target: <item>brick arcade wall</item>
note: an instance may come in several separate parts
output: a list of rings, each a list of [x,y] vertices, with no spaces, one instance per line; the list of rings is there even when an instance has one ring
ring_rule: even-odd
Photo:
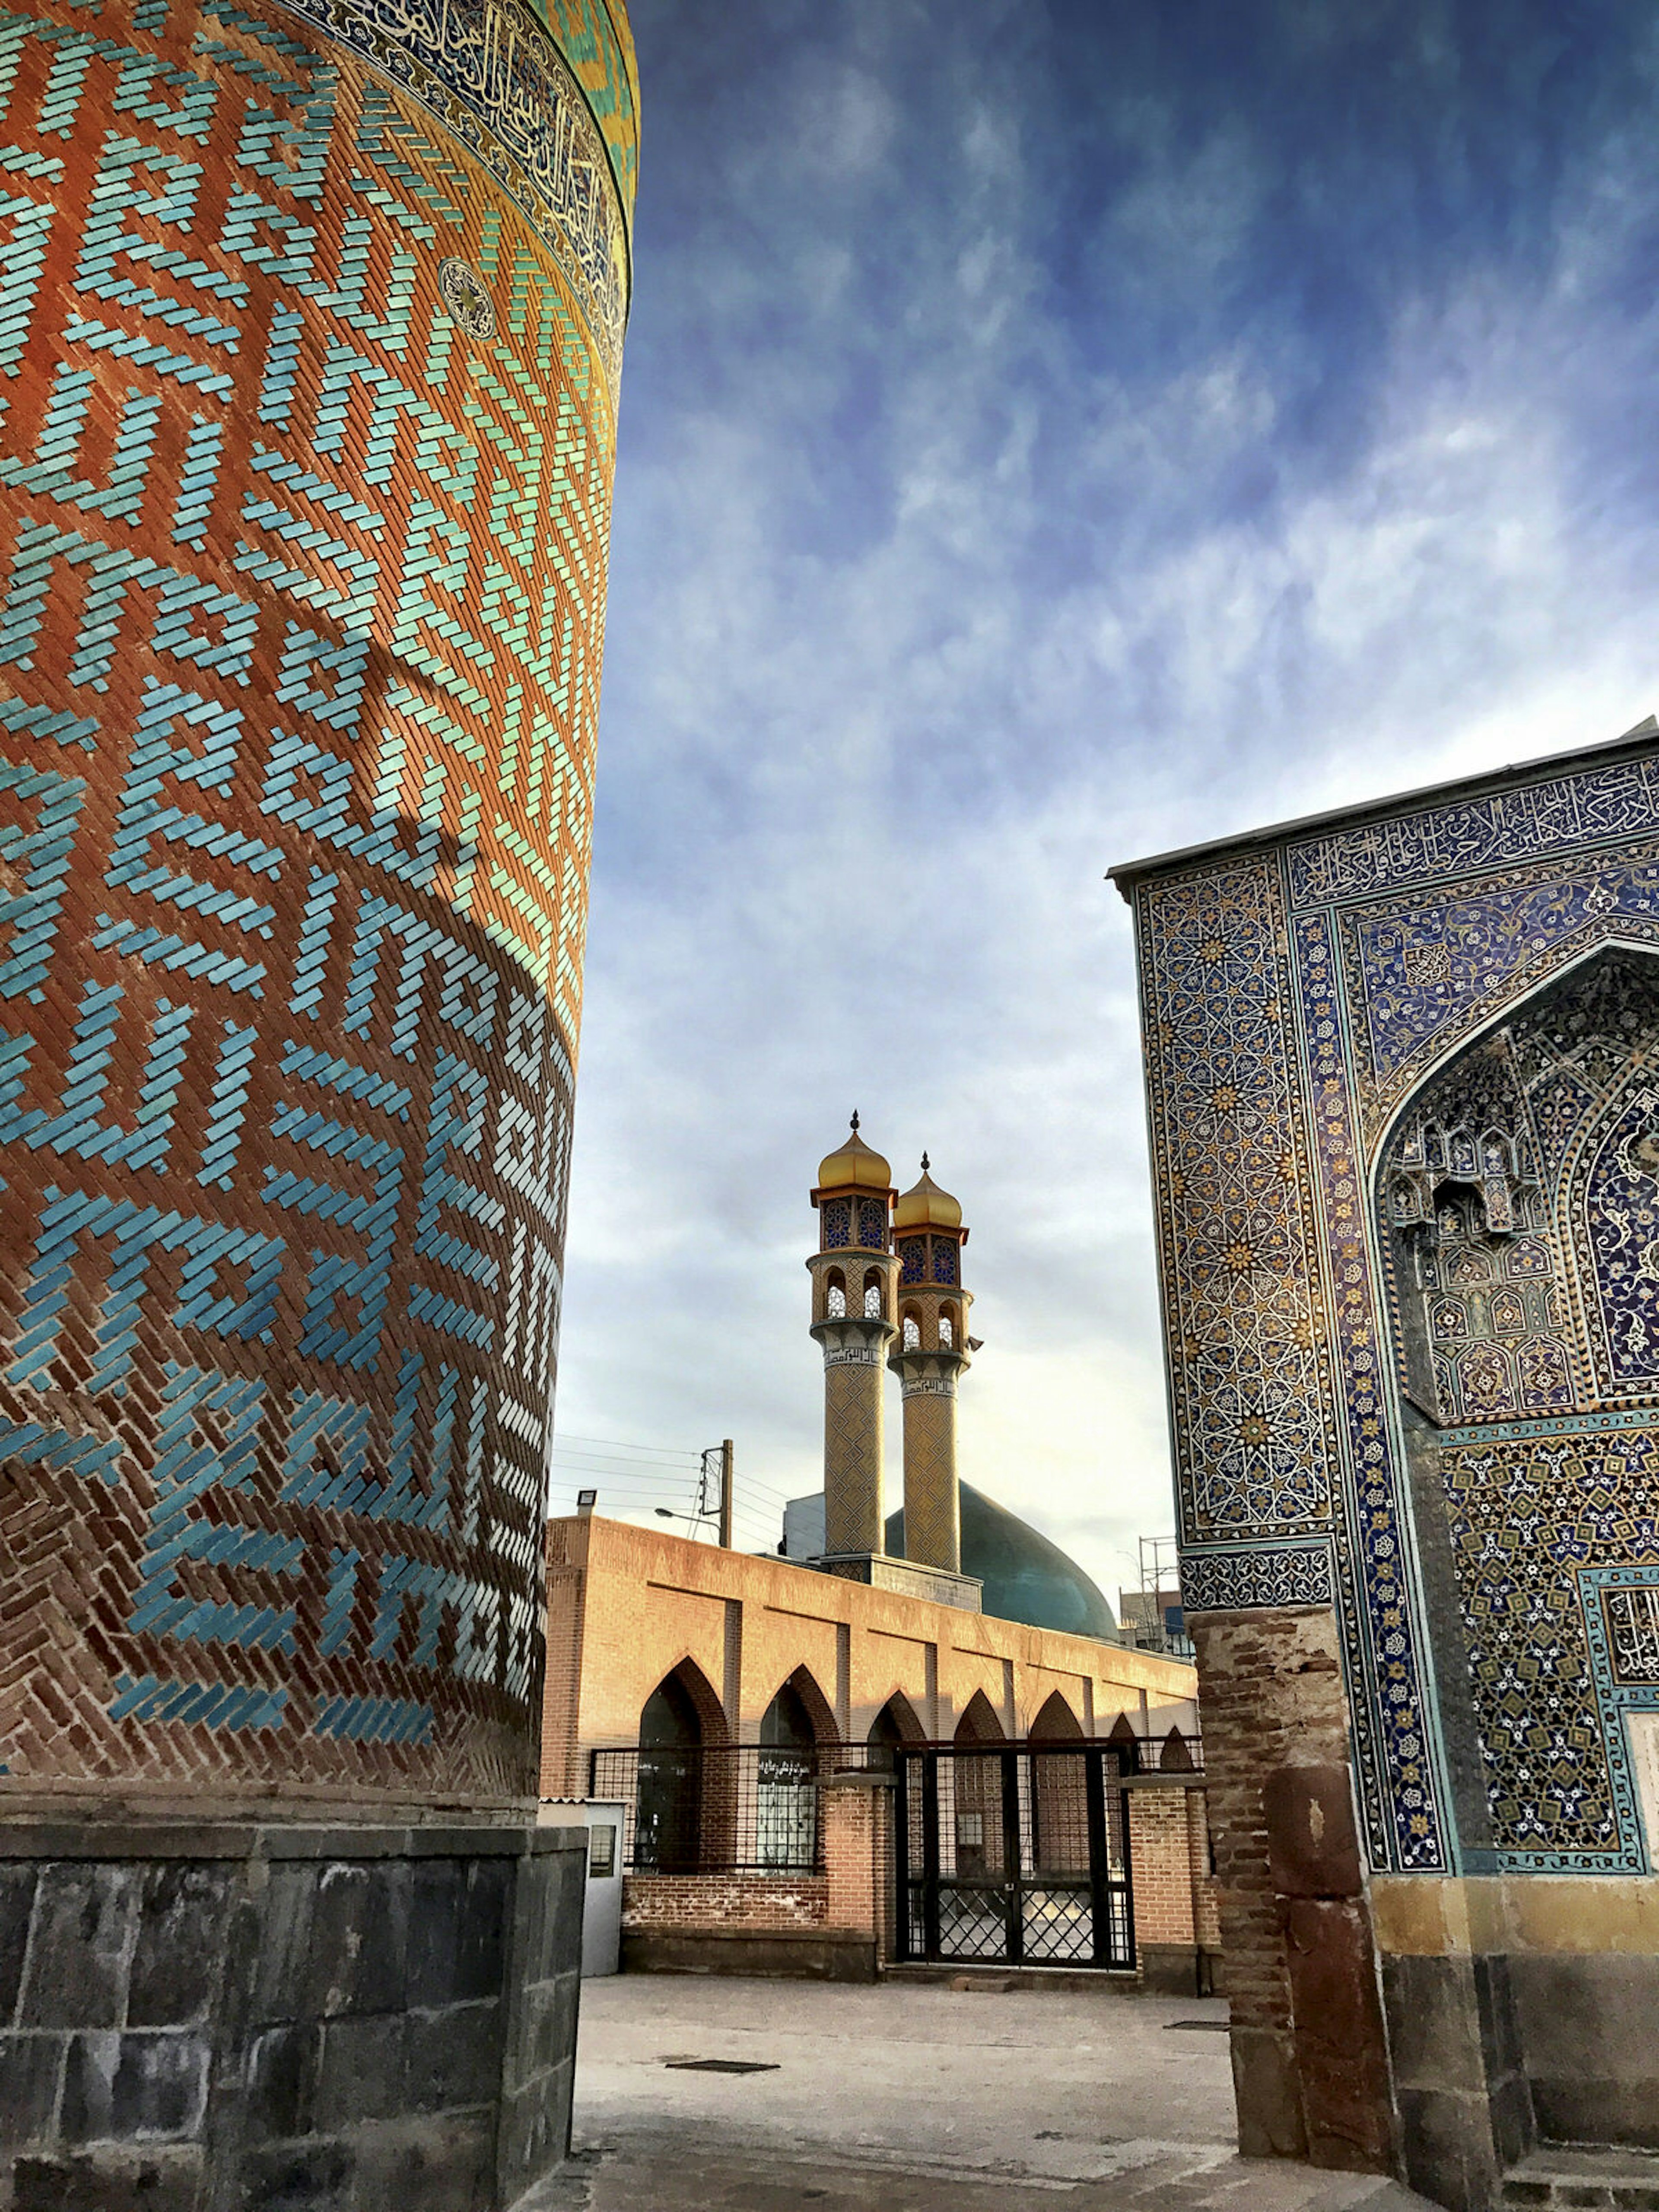
[[[1133,1790],[1127,1796],[1135,1936],[1145,1966],[1148,1954],[1169,1954],[1165,1962],[1174,1969],[1179,1961],[1191,1961],[1194,1972],[1200,1954],[1211,1957],[1222,1948],[1217,1882],[1210,1873],[1206,1801],[1202,1790],[1160,1788]],[[1193,1983],[1180,1974],[1181,1987],[1190,1988]]]
[[[586,902],[615,398],[628,256],[611,156],[565,63],[526,11],[483,0],[475,41],[447,40],[420,9],[228,0],[108,0],[84,16],[27,4],[0,27],[0,1766],[12,1796],[116,1784],[126,1791],[501,1800],[533,1790],[540,1662],[541,1473],[552,1370]],[[627,70],[614,34],[579,40],[586,71]]]
[[[705,1723],[721,1741],[755,1742],[762,1717],[782,1683],[805,1668],[848,1741],[862,1741],[878,1711],[896,1693],[908,1702],[921,1735],[948,1739],[976,1692],[983,1693],[1010,1736],[1026,1735],[1050,1695],[1058,1691],[1081,1726],[1104,1738],[1122,1717],[1137,1734],[1194,1728],[1196,1680],[1192,1666],[1159,1655],[988,1616],[825,1575],[774,1557],[750,1555],[595,1516],[548,1524],[549,1661],[542,1753],[544,1791],[558,1795],[586,1792],[589,1749],[636,1745],[641,1708],[668,1671],[689,1661],[709,1693]]]

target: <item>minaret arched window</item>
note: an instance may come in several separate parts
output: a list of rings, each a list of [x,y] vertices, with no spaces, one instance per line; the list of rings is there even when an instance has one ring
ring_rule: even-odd
[[[848,1308],[844,1279],[839,1270],[831,1270],[826,1279],[825,1311],[827,1319],[836,1320],[846,1318]]]
[[[946,1307],[940,1311],[938,1320],[938,1333],[939,1346],[945,1350],[953,1350],[955,1331],[952,1309]]]
[[[914,1312],[907,1312],[902,1318],[902,1349],[907,1352],[921,1349],[921,1338],[919,1319]]]
[[[865,1317],[878,1320],[883,1319],[883,1306],[881,1278],[875,1270],[867,1271],[865,1278],[863,1310]]]

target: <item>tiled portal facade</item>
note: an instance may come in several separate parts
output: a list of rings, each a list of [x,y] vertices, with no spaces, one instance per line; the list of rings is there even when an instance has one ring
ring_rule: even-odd
[[[509,2],[67,0],[0,16],[0,1767],[13,1794],[87,1787],[510,1799],[534,1791],[539,1668],[539,1500],[558,1312],[566,1165],[580,1004],[608,520],[638,105],[624,19],[596,0],[556,0],[544,27]]]
[[[1659,734],[1650,723],[1613,746],[1381,807],[1117,871],[1136,913],[1186,1603],[1198,1644],[1223,1875],[1240,1927],[1255,1927],[1255,1984],[1234,2007],[1241,2114],[1261,2148],[1315,2149],[1336,2164],[1404,2159],[1417,2185],[1450,2204],[1485,2203],[1494,2174],[1537,2137],[1659,2142],[1659,2067],[1650,2032],[1574,2037],[1574,2013],[1635,2021],[1659,1996],[1659,1801],[1651,1748],[1659,1707]],[[1353,2016],[1378,2053],[1370,2116],[1331,2103],[1297,2004],[1297,1900],[1381,1956],[1384,2021]],[[1317,1865],[1285,1826],[1316,1802],[1355,1817],[1350,1869]],[[1346,1692],[1328,1718],[1281,1739],[1273,1710],[1326,1666]],[[1275,1807],[1273,1761],[1293,1775]]]

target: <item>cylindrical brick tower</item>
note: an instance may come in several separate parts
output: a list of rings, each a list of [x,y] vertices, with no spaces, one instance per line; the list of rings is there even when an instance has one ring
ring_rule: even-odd
[[[823,1161],[811,1200],[819,1215],[819,1249],[807,1262],[812,1279],[812,1334],[823,1348],[825,1389],[825,1555],[850,1561],[883,1552],[884,1358],[893,1334],[893,1283],[896,1264],[890,1250],[889,1224],[894,1193],[889,1164],[860,1139],[855,1112],[848,1140]]]
[[[0,1819],[8,1860],[37,1860],[31,1950],[66,2030],[111,2027],[130,2015],[111,1980],[158,1958],[179,1972],[131,2016],[182,2036],[171,2121],[146,2109],[143,2054],[116,2105],[60,2130],[51,2098],[29,2116],[31,2154],[80,2176],[70,2197],[125,2203],[143,2185],[172,2204],[278,2125],[235,2022],[493,2002],[491,2016],[446,2032],[478,2060],[474,2105],[520,2113],[482,2141],[497,2173],[454,2172],[445,2201],[489,2203],[557,2154],[557,2094],[501,2045],[525,1979],[571,1973],[550,1869],[571,1856],[522,1818],[537,1782],[544,1465],[558,1319],[618,373],[629,278],[638,93],[622,0],[21,0],[0,28]],[[316,2202],[392,2202],[396,2096],[354,2182],[351,2124]],[[259,1958],[263,1993],[238,1995],[235,1958]]]
[[[898,1287],[897,1326],[888,1363],[900,1377],[903,1413],[905,1550],[908,1561],[959,1575],[961,1569],[959,1484],[957,1466],[956,1398],[957,1379],[970,1364],[973,1345],[965,1328],[972,1296],[962,1288],[961,1253],[968,1237],[958,1201],[932,1182],[924,1152],[920,1182],[897,1199],[893,1219]]]
[[[8,927],[0,971],[0,1759],[12,1791],[503,1803],[535,1789],[540,1534],[580,984],[617,373],[626,306],[637,101],[625,17],[605,0],[553,0],[541,20],[513,0],[105,0],[95,9],[24,0],[0,35],[0,157],[7,173],[0,270],[0,899]]]

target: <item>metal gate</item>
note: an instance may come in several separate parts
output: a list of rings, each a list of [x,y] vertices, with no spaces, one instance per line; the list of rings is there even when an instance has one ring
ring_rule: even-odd
[[[898,1956],[903,1960],[1133,1970],[1135,1963],[1126,1793],[1118,1786],[1130,1758],[1108,1744],[1061,1742],[895,1750]]]

